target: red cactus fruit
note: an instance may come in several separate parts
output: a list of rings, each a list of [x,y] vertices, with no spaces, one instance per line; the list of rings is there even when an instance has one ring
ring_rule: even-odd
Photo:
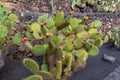
[[[56,16],[57,15],[56,11],[54,14],[53,12],[53,16]]]
[[[40,40],[43,41],[44,41],[45,38],[44,37],[40,37]]]
[[[70,11],[69,14],[69,15],[73,15],[74,13],[74,11]]]
[[[33,30],[30,30],[30,33],[33,33]]]
[[[48,33],[46,33],[46,37],[49,37],[51,35]]]
[[[38,32],[38,34],[41,34],[41,32]]]
[[[42,23],[40,25],[42,29],[45,25],[45,23]]]
[[[27,38],[23,38],[22,41],[23,45],[24,44],[29,40]]]

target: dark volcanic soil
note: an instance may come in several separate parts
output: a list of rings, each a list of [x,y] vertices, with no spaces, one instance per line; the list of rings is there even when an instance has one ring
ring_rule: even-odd
[[[112,43],[108,42],[110,43],[105,44],[100,48],[100,52],[98,56],[94,57],[90,57],[88,60],[87,65],[85,69],[81,71],[79,71],[75,73],[74,74],[71,78],[68,79],[71,80],[102,80],[107,76],[119,65],[120,65],[120,50],[116,49],[113,45],[113,43]],[[30,75],[32,74],[25,68],[20,60],[14,60],[12,61],[6,61],[6,64],[5,65],[0,72],[0,80],[21,80],[21,79]],[[113,56],[117,59],[116,60],[114,63],[110,63],[102,60],[103,56],[103,54],[107,54],[108,55]],[[42,58],[37,59],[39,58],[35,59],[35,60],[40,61],[40,59]],[[39,62],[39,63],[40,64],[42,62]]]

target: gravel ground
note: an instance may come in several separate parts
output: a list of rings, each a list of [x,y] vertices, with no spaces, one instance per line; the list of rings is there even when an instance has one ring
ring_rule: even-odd
[[[110,76],[108,76],[103,80],[120,80],[120,66],[118,66],[113,72],[108,75]]]
[[[118,67],[119,65],[120,67],[120,50],[116,49],[113,45],[114,44],[110,42],[106,44],[105,44],[100,48],[100,52],[98,56],[94,57],[90,57],[87,62],[87,65],[85,69],[81,71],[79,71],[73,74],[73,76],[67,80],[105,80],[103,79],[107,77],[105,76],[108,76],[112,71],[113,73],[114,69]],[[5,65],[0,72],[0,80],[21,80],[21,79],[30,75],[32,74],[25,68],[20,60],[14,60],[12,61],[8,60],[10,61],[7,60]],[[106,55],[114,56],[116,59],[114,63],[110,63],[106,61],[103,60],[102,57],[103,59],[103,54],[108,54]],[[35,58],[36,61],[39,61],[39,64],[43,63],[41,62],[41,58]]]

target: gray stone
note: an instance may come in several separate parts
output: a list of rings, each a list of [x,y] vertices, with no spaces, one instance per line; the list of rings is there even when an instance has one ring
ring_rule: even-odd
[[[120,80],[120,66],[118,67],[105,78],[104,80]]]
[[[115,57],[104,54],[103,56],[103,60],[107,61],[112,63],[115,62],[116,58]]]

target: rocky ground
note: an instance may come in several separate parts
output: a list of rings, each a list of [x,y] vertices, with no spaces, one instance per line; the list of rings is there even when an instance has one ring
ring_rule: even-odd
[[[114,71],[109,74],[109,76],[108,76],[103,80],[120,80],[120,66],[118,66]]]

